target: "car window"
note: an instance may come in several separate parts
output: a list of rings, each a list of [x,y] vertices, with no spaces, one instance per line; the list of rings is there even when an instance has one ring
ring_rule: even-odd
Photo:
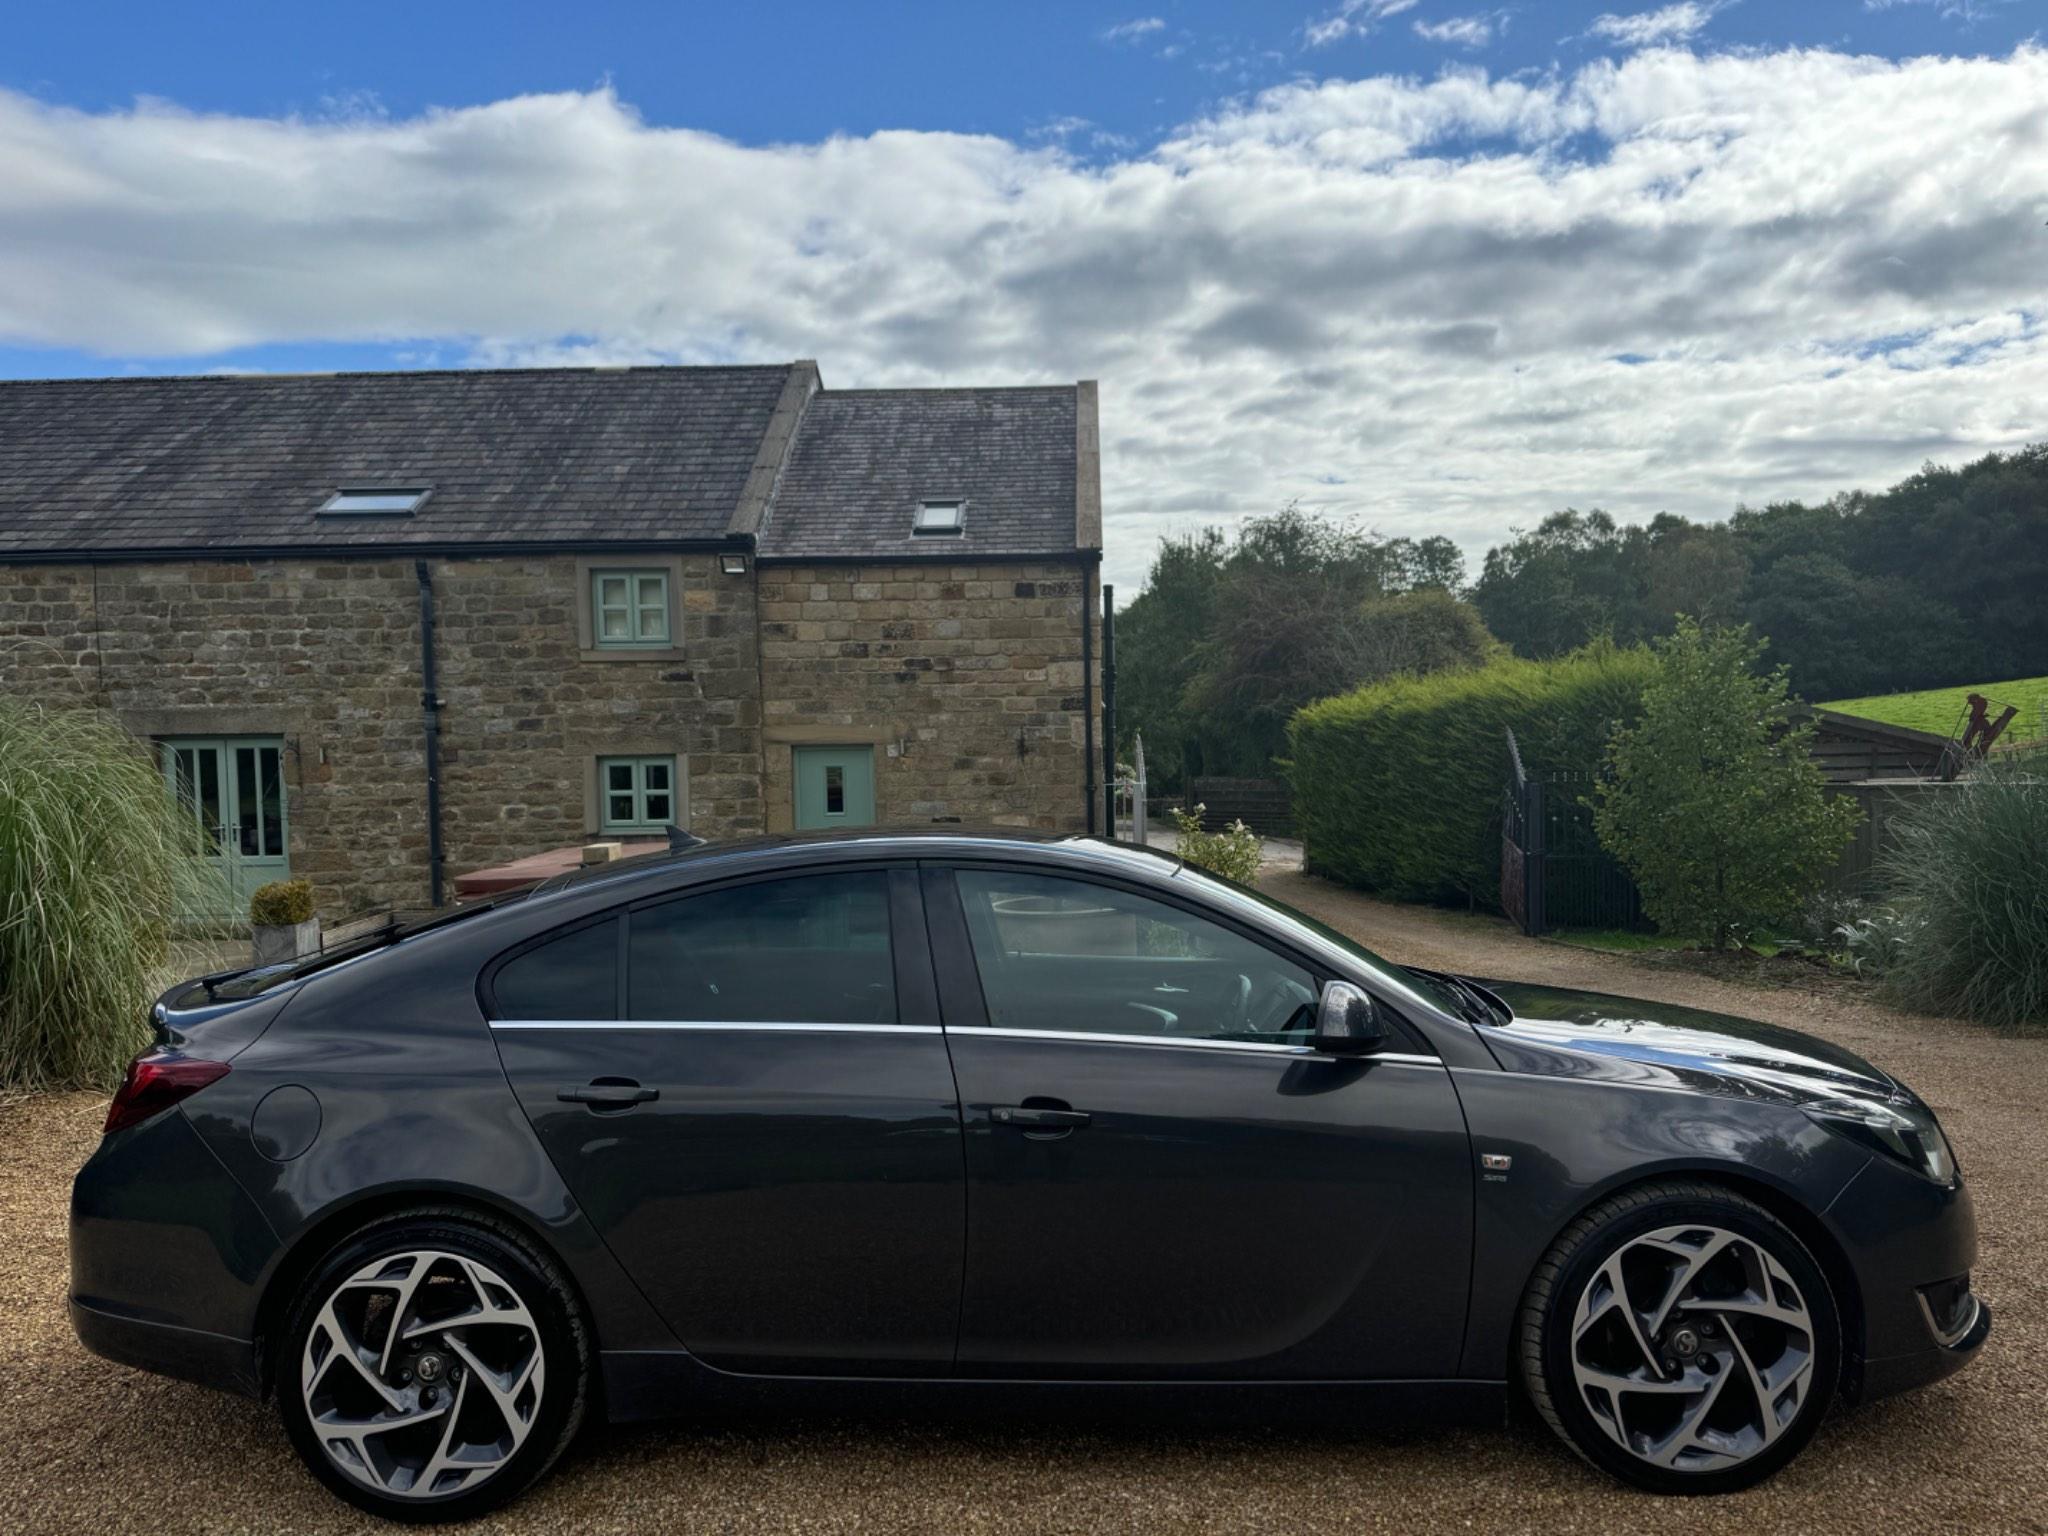
[[[619,919],[614,918],[568,931],[517,954],[498,969],[490,984],[494,1018],[501,1020],[611,1020],[617,1016]]]
[[[1056,876],[964,869],[956,875],[991,1027],[1131,1034],[1273,1043],[1305,1043],[1312,1030],[1316,983],[1310,972],[1277,952],[1196,914],[1113,887]]]
[[[630,915],[627,1018],[654,1021],[798,1023],[893,1023],[898,1018],[889,925],[888,877],[874,871],[813,875],[735,886],[638,909]]]

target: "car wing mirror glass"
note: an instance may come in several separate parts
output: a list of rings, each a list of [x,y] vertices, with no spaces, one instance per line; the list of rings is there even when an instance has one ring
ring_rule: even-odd
[[[1331,980],[1323,989],[1317,1011],[1314,1045],[1317,1050],[1332,1053],[1362,1053],[1377,1049],[1386,1039],[1387,1029],[1383,1014],[1369,995],[1352,983]]]

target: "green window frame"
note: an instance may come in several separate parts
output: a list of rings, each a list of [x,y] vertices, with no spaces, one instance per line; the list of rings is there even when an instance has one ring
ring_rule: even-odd
[[[612,650],[666,648],[671,645],[669,573],[659,568],[598,569],[591,573],[591,627],[595,648]]]
[[[673,756],[609,756],[597,760],[600,830],[610,833],[659,831],[672,824],[680,824],[677,815],[677,762]]]

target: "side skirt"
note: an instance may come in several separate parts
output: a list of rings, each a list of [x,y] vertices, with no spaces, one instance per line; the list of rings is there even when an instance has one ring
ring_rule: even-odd
[[[608,1421],[630,1423],[718,1409],[807,1400],[824,1408],[897,1399],[905,1406],[942,1403],[949,1409],[968,1405],[1019,1407],[1086,1400],[1117,1406],[1144,1401],[1175,1410],[1228,1412],[1269,1407],[1278,1398],[1340,1413],[1345,1427],[1399,1426],[1424,1421],[1435,1425],[1498,1426],[1506,1418],[1506,1382],[1443,1379],[1380,1381],[1052,1381],[1041,1379],[879,1378],[742,1375],[720,1371],[681,1351],[604,1351],[601,1360]]]

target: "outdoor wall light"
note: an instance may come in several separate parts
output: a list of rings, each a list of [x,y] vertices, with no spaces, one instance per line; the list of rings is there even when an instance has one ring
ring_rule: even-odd
[[[727,575],[742,575],[746,573],[747,567],[746,557],[741,554],[726,554],[721,557],[721,568],[723,573]]]

